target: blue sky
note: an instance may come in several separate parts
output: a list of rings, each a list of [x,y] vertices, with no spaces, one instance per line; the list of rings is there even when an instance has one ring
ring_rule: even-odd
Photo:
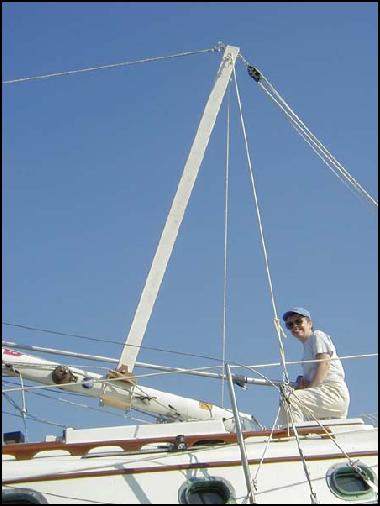
[[[99,338],[97,342],[3,325],[4,340],[119,357],[121,346],[107,341],[124,342],[169,208],[220,61],[219,53],[207,53],[184,58],[3,86],[3,322]],[[329,150],[377,201],[377,59],[377,2],[196,3],[108,3],[4,2],[3,7],[3,81],[31,76],[211,48],[220,41],[240,47],[244,58],[258,67]],[[278,313],[296,304],[310,309],[316,326],[331,335],[341,356],[377,352],[377,211],[349,191],[326,167],[238,63],[237,71],[258,191]],[[220,358],[223,308],[224,177],[226,142],[226,106],[224,102],[142,345]],[[227,360],[244,364],[279,362],[279,352],[272,320],[273,316],[234,95],[231,88],[231,133],[227,343]],[[344,361],[351,398],[350,417],[377,411],[377,358]],[[29,413],[74,427],[121,424],[126,420],[100,412],[69,408],[55,400],[27,394]],[[143,385],[221,404],[221,382],[181,376],[159,376],[140,380]],[[277,393],[268,388],[253,387],[237,392],[239,408],[271,426],[277,405]],[[142,349],[138,361],[186,367],[213,366],[213,361]],[[27,428],[31,441],[61,430],[30,421]],[[284,344],[287,360],[300,359],[302,348],[290,335]],[[3,431],[22,429],[22,420],[3,414]],[[268,369],[271,378],[281,378],[280,368]],[[292,379],[300,373],[299,366],[288,367]],[[5,401],[3,411],[14,412]],[[93,365],[72,360],[76,365]]]

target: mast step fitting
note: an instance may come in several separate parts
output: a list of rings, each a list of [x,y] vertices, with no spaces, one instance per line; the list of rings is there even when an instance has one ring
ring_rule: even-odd
[[[121,366],[116,369],[110,370],[109,370],[107,374],[107,379],[119,379],[119,380],[129,384],[129,385],[134,386],[137,384],[137,380],[135,376],[131,373],[128,372],[128,366],[124,365]]]

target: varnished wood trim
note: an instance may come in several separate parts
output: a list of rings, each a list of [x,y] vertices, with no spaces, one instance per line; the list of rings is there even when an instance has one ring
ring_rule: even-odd
[[[33,458],[37,453],[41,452],[62,450],[68,452],[74,456],[82,456],[87,454],[91,450],[95,448],[107,446],[117,446],[121,448],[125,451],[139,451],[143,446],[157,444],[168,443],[175,444],[176,436],[147,438],[128,440],[120,440],[81,442],[74,443],[56,442],[23,443],[3,445],[2,450],[3,455],[12,455],[18,460],[27,460]],[[188,447],[190,448],[199,444],[232,444],[237,442],[236,434],[232,433],[223,433],[221,434],[189,435],[185,436],[185,441]],[[302,436],[309,435],[318,435],[323,438],[333,437],[330,427],[325,427],[326,430],[320,427],[304,427],[297,430],[298,434]],[[278,429],[273,432],[272,439],[277,440],[294,436],[293,429]],[[245,439],[253,437],[268,437],[271,433],[270,429],[262,431],[247,431],[243,433]]]
[[[7,485],[19,483],[41,482],[71,479],[86,478],[95,478],[119,475],[124,475],[161,472],[167,472],[197,469],[241,466],[241,460],[236,460],[232,461],[225,461],[201,462],[184,464],[160,466],[135,467],[131,468],[102,471],[83,471],[45,475],[36,477],[29,477],[7,480],[3,480],[3,485]],[[346,456],[340,453],[330,454],[305,456],[305,461],[316,461],[346,459]],[[289,456],[285,457],[274,457],[264,458],[263,464],[271,464],[297,462],[302,460],[300,456]],[[360,451],[358,452],[348,452],[347,455],[354,458],[375,456],[379,455],[377,451]],[[248,459],[249,465],[256,465],[260,463],[260,459]]]

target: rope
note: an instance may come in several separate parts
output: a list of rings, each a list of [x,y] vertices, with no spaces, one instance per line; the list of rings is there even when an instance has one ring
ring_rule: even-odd
[[[263,81],[284,106],[298,125],[305,131],[307,136],[311,141],[334,166],[348,181],[356,190],[367,198],[370,203],[377,207],[379,205],[360,184],[330,152],[326,147],[307,127],[301,119],[291,108],[275,89],[271,83],[264,76],[264,80],[259,82],[259,85],[264,89],[265,87]],[[325,163],[328,165],[327,160]]]
[[[262,248],[264,256],[266,270],[274,317],[274,325],[276,330],[280,352],[281,362],[286,383],[289,383],[289,379],[285,361],[285,355],[283,343],[280,335],[286,336],[281,326],[276,307],[274,296],[273,286],[269,267],[269,263],[263,229],[259,204],[256,189],[255,179],[254,179],[251,159],[249,151],[247,136],[242,110],[242,106],[237,82],[235,69],[234,71],[235,86],[240,114],[240,118],[245,144],[245,148],[249,170],[250,177],[256,208],[257,217],[259,226]]]
[[[46,389],[55,388],[64,388],[70,386],[77,386],[81,384],[77,381],[72,381],[74,382],[69,382],[60,384],[50,383],[52,384],[47,384],[36,386],[27,386],[4,389],[2,391],[3,395],[5,393],[23,390],[27,391],[32,390]],[[110,384],[119,381],[118,377],[113,378],[91,378],[92,382],[95,384],[105,385],[109,383]]]
[[[3,325],[21,328],[27,330],[43,332],[58,335],[99,342],[124,346],[124,342],[97,338],[93,337],[53,330],[39,328],[18,324],[6,322],[2,322]],[[186,356],[205,359],[213,361],[220,362],[220,358],[213,356],[191,353],[177,351],[173,349],[168,349],[139,345],[140,349],[142,349],[183,356]],[[336,359],[363,358],[378,356],[378,353],[373,353],[371,354],[352,355],[344,356],[340,356]],[[273,367],[283,365],[277,361],[276,363],[272,363],[252,365],[249,367],[256,368]],[[286,361],[285,364],[290,365],[312,362],[318,362],[324,360],[311,360],[309,361]],[[246,367],[246,365],[230,361],[232,367]],[[16,343],[10,343],[6,341],[2,341],[5,347],[11,347]],[[35,350],[39,352],[44,350]],[[337,360],[333,358],[330,360]],[[215,365],[215,367],[221,367],[216,365]]]
[[[38,396],[59,402],[71,405],[77,407],[98,412],[104,414],[108,414],[116,417],[125,419],[125,416],[121,414],[109,411],[104,408],[97,408],[83,403],[73,402],[67,399],[60,397],[51,396],[46,394],[35,392],[29,392],[33,395]],[[9,384],[13,384],[15,383],[9,382],[5,382]],[[9,397],[7,393],[3,395]],[[67,393],[74,394],[71,392],[64,392]]]
[[[353,187],[348,184],[350,183],[355,185],[356,182],[350,181],[351,175],[347,176],[349,181],[347,181],[340,176],[339,171],[344,177],[345,174],[336,162],[332,160],[332,154],[327,154],[317,145],[321,143],[318,140],[316,141],[307,132],[308,129],[304,128],[294,120],[294,118],[281,104],[261,83],[260,85],[264,90],[270,97],[282,110],[290,120],[292,126],[303,139],[311,148],[316,154],[327,166],[333,173],[355,196],[359,197],[360,195],[354,191]],[[338,169],[338,173],[330,164],[330,163]],[[376,206],[378,204],[375,202]]]
[[[291,420],[291,424],[293,429],[297,444],[299,454],[302,462],[305,475],[307,479],[310,490],[310,496],[312,504],[319,504],[316,493],[313,489],[310,474],[308,469],[303,451],[300,444],[299,435],[297,430],[295,424],[292,411],[293,406],[289,400],[290,395],[292,394],[293,390],[289,385],[284,385],[280,387],[280,391],[282,399],[282,402],[287,404],[288,408],[287,410]]]
[[[25,436],[27,442],[28,440],[28,433],[26,420],[27,416],[26,400],[25,395],[24,384],[22,376],[22,374],[18,371],[21,387],[22,405],[22,409],[20,409],[20,411],[22,415],[25,433]]]
[[[69,427],[68,425],[61,424],[44,419],[28,413],[27,417],[31,420],[40,423],[48,425],[57,426],[55,427],[65,428],[65,429]],[[7,415],[14,416],[22,419],[22,415],[19,415],[5,411],[2,411],[2,413]]]
[[[259,71],[250,65],[248,61],[241,55],[239,55],[246,66],[256,71],[256,80],[259,85],[280,108],[288,118],[296,130],[322,160],[339,179],[349,188],[357,192],[357,194],[366,199],[369,204],[378,208],[378,203],[352,175],[348,171],[331,153],[323,143],[317,138],[283,98],[266,77]],[[344,178],[343,180],[340,175]]]
[[[272,426],[270,435],[269,435],[259,464],[254,478],[253,480],[253,484],[256,491],[257,491],[257,483],[259,471],[261,470],[265,456],[269,447],[270,442],[273,440],[273,433],[277,424],[278,419],[280,411],[280,406],[279,406],[275,420]]]
[[[146,58],[138,60],[122,62],[118,63],[85,68],[81,69],[59,72],[36,76],[25,77],[7,81],[3,81],[2,84],[13,84],[28,81],[46,79],[54,77],[59,77],[81,73],[89,72],[132,65],[136,64],[147,63],[188,56],[202,53],[219,51],[219,46],[215,46],[217,47],[195,51],[178,53],[170,55]]]
[[[352,460],[345,450],[339,445],[333,436],[320,422],[314,415],[310,409],[299,399],[295,397],[295,402],[305,410],[309,415],[324,431],[331,441],[339,450],[344,456],[348,460],[349,464],[362,478],[377,494],[378,488],[376,484],[364,473],[362,469],[358,466],[357,461]],[[284,393],[282,389],[280,389],[282,393],[283,397],[288,404],[289,408],[289,413],[292,420],[292,426],[296,435],[296,430],[294,425],[292,413],[292,406],[288,399],[289,394]]]
[[[81,408],[98,412],[103,414],[107,414],[119,418],[131,420],[141,422],[146,424],[151,422],[145,420],[136,418],[131,416],[127,416],[117,413],[111,412],[104,408],[98,408],[91,406],[87,404],[75,402],[70,401],[61,397],[56,397],[41,393],[35,392],[30,392],[30,394],[37,396],[72,405]],[[21,409],[9,395],[3,392],[4,397],[12,404],[14,408],[21,412]],[[33,416],[28,413],[27,417],[31,417],[42,423],[49,423],[43,419],[37,419],[37,417]],[[77,396],[79,394],[67,391],[69,392],[65,392],[66,395],[73,395]],[[15,414],[3,411],[4,414],[8,414],[14,416],[21,417],[21,415],[15,415]],[[7,384],[14,384],[16,383],[2,380]],[[50,422],[50,424],[54,424],[54,422]]]
[[[28,330],[42,332],[51,334],[60,335],[66,337],[73,337],[90,341],[118,345],[123,347],[128,346],[142,349],[147,350],[168,353],[181,356],[186,356],[198,358],[202,358],[214,361],[220,362],[221,359],[216,357],[211,356],[185,352],[179,352],[179,351],[162,348],[139,345],[135,345],[124,343],[124,342],[106,339],[102,339],[78,334],[69,333],[47,329],[38,328],[25,325],[6,322],[2,322],[3,325],[9,326],[16,327]]]
[[[342,356],[338,356],[330,359],[330,361],[350,359],[363,358],[377,357],[379,353],[373,353],[369,354],[352,355]],[[310,363],[314,363],[325,362],[327,359],[314,359],[312,360],[290,361],[285,362],[286,365],[290,365]],[[277,362],[275,363],[271,363],[254,365],[250,366],[243,366],[241,367],[262,368],[278,366],[282,364]]]
[[[300,443],[299,435],[294,422],[291,410],[289,410],[292,426],[295,436],[299,453],[301,458],[305,475],[307,479],[310,491],[311,504],[319,504],[319,502],[316,494],[313,488],[309,470],[307,466],[304,454],[302,449]],[[287,397],[285,401],[288,401]]]
[[[212,370],[222,367],[219,365],[212,366],[206,366],[194,368],[184,368],[161,372],[135,375],[136,378],[140,378],[150,376],[155,376],[159,375],[192,372],[199,372]],[[248,365],[235,362],[231,362],[231,368],[247,368],[257,374],[259,374],[256,369],[281,366],[280,362],[261,364]],[[377,357],[379,353],[373,353],[371,354],[350,355],[331,358],[330,361],[339,360]],[[14,365],[19,367],[22,366],[26,366],[31,369],[35,368],[47,370],[50,370],[51,365],[33,364],[21,361],[17,361]],[[326,359],[314,359],[312,360],[290,361],[285,362],[286,365],[292,365],[308,363],[315,363],[324,362]],[[24,346],[6,341],[2,343],[7,347],[25,349]],[[88,369],[90,366],[74,364],[68,364],[67,367]],[[193,356],[200,358],[207,358],[211,360],[220,362],[220,359],[216,357],[207,357],[203,355],[198,355],[194,354]],[[42,348],[36,351],[48,352],[54,354],[52,349],[48,349],[46,350]],[[108,359],[112,363],[116,362],[116,359]],[[107,367],[98,367],[98,369],[110,369]],[[104,361],[107,361],[107,357],[104,357]],[[62,350],[54,350],[58,352]],[[94,359],[98,359],[96,355]],[[142,369],[145,365],[141,365]]]
[[[8,394],[4,393],[3,394],[5,398],[13,407],[15,409],[20,412],[20,413],[21,414],[16,416],[23,417],[22,413],[22,409]],[[6,413],[9,414],[13,414],[11,413]]]
[[[222,341],[222,370],[223,378],[222,376],[221,401],[221,406],[224,407],[224,391],[226,344],[226,317],[227,295],[227,256],[228,234],[228,208],[229,186],[229,159],[230,137],[230,86],[228,87],[227,110],[227,120],[226,143],[226,153],[225,176],[225,203],[224,226],[224,279],[223,302],[223,318]]]

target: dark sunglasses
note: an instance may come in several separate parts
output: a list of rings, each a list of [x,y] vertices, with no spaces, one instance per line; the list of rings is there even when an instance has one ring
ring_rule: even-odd
[[[289,322],[286,322],[286,325],[287,329],[291,330],[294,326],[295,324],[299,326],[303,323],[303,318],[299,318]]]

